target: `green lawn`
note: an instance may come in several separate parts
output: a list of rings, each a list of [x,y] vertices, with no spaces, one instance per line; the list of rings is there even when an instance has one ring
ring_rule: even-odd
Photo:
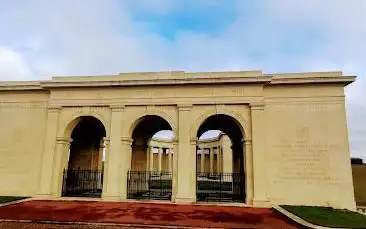
[[[24,199],[29,197],[24,197],[8,196],[0,196],[0,204],[1,204],[5,203],[19,200]]]
[[[345,228],[356,228],[354,229],[366,228],[366,215],[346,210],[336,209],[331,208],[327,207],[319,207],[297,206],[289,206],[285,205],[281,207],[303,219],[311,223],[316,225],[329,227],[340,228],[340,227]]]

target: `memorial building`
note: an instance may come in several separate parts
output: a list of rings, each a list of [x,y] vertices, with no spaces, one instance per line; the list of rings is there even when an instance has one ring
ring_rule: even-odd
[[[270,207],[277,204],[325,206],[354,209],[355,204],[346,115],[344,87],[353,82],[356,77],[346,76],[341,72],[323,72],[268,74],[258,71],[218,72],[172,72],[125,73],[103,76],[78,76],[54,77],[50,80],[38,81],[0,82],[0,196],[29,196],[46,199],[76,197],[123,201],[129,200],[154,200],[190,204],[204,202],[234,204],[244,206]],[[160,131],[171,131],[173,138],[164,140],[153,136]],[[219,135],[209,139],[200,138],[209,130],[219,131]]]

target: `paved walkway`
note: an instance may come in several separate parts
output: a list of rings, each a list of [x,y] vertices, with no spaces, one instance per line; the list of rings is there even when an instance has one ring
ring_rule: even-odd
[[[289,229],[302,228],[296,224],[289,221],[285,217],[271,209],[262,208],[229,207],[219,206],[197,205],[183,205],[167,204],[119,202],[89,201],[58,201],[34,200],[14,204],[3,207],[0,207],[0,219],[23,220],[32,220],[33,222],[46,221],[69,222],[108,223],[113,223],[127,225],[149,225],[178,226],[212,228],[258,228]],[[49,224],[46,228],[51,228]]]

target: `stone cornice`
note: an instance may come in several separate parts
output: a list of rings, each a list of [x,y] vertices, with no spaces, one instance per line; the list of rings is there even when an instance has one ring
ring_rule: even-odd
[[[137,79],[136,80],[130,79],[123,80],[119,79],[113,80],[98,80],[62,81],[58,81],[54,80],[41,82],[41,86],[44,88],[51,88],[74,87],[103,87],[126,86],[146,86],[169,85],[167,86],[176,85],[186,85],[209,84],[213,84],[236,83],[266,83],[270,82],[270,78],[265,76],[253,77],[234,77],[226,76],[228,77],[202,78],[186,78],[182,79],[178,78],[174,79],[145,79],[141,80]]]
[[[45,90],[41,85],[40,81],[4,81],[0,82],[0,91],[11,91],[28,90]]]
[[[270,84],[274,85],[279,84],[320,84],[337,83],[341,83],[345,85],[347,85],[355,81],[356,80],[356,76],[339,76],[335,77],[307,77],[309,78],[301,77],[290,77],[272,78],[270,82]]]
[[[39,81],[4,81],[0,82],[0,91],[29,90],[46,90],[54,88],[91,87],[113,87],[117,86],[121,87],[136,86],[153,86],[164,85],[168,86],[177,85],[219,84],[231,84],[235,83],[246,84],[266,84],[270,85],[289,84],[325,84],[334,83],[347,85],[355,81],[356,76],[345,76],[340,72],[320,72],[298,73],[274,74],[263,74],[260,72],[241,72],[193,73],[180,72],[179,74],[168,74],[164,77],[160,77],[163,73],[136,74],[109,76],[102,77],[98,76],[82,77],[56,77],[51,80]]]

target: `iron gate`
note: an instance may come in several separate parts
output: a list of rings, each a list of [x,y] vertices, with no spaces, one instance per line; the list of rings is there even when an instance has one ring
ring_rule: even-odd
[[[165,172],[143,171],[128,171],[128,180],[127,195],[129,199],[144,199],[165,200],[171,200],[172,190],[172,172]]]
[[[102,192],[103,182],[103,170],[95,170],[73,169],[66,169],[64,170],[62,194],[63,196],[82,197],[100,197]]]
[[[245,199],[244,174],[240,173],[197,173],[196,179],[197,185],[197,201],[216,202],[244,202]]]

